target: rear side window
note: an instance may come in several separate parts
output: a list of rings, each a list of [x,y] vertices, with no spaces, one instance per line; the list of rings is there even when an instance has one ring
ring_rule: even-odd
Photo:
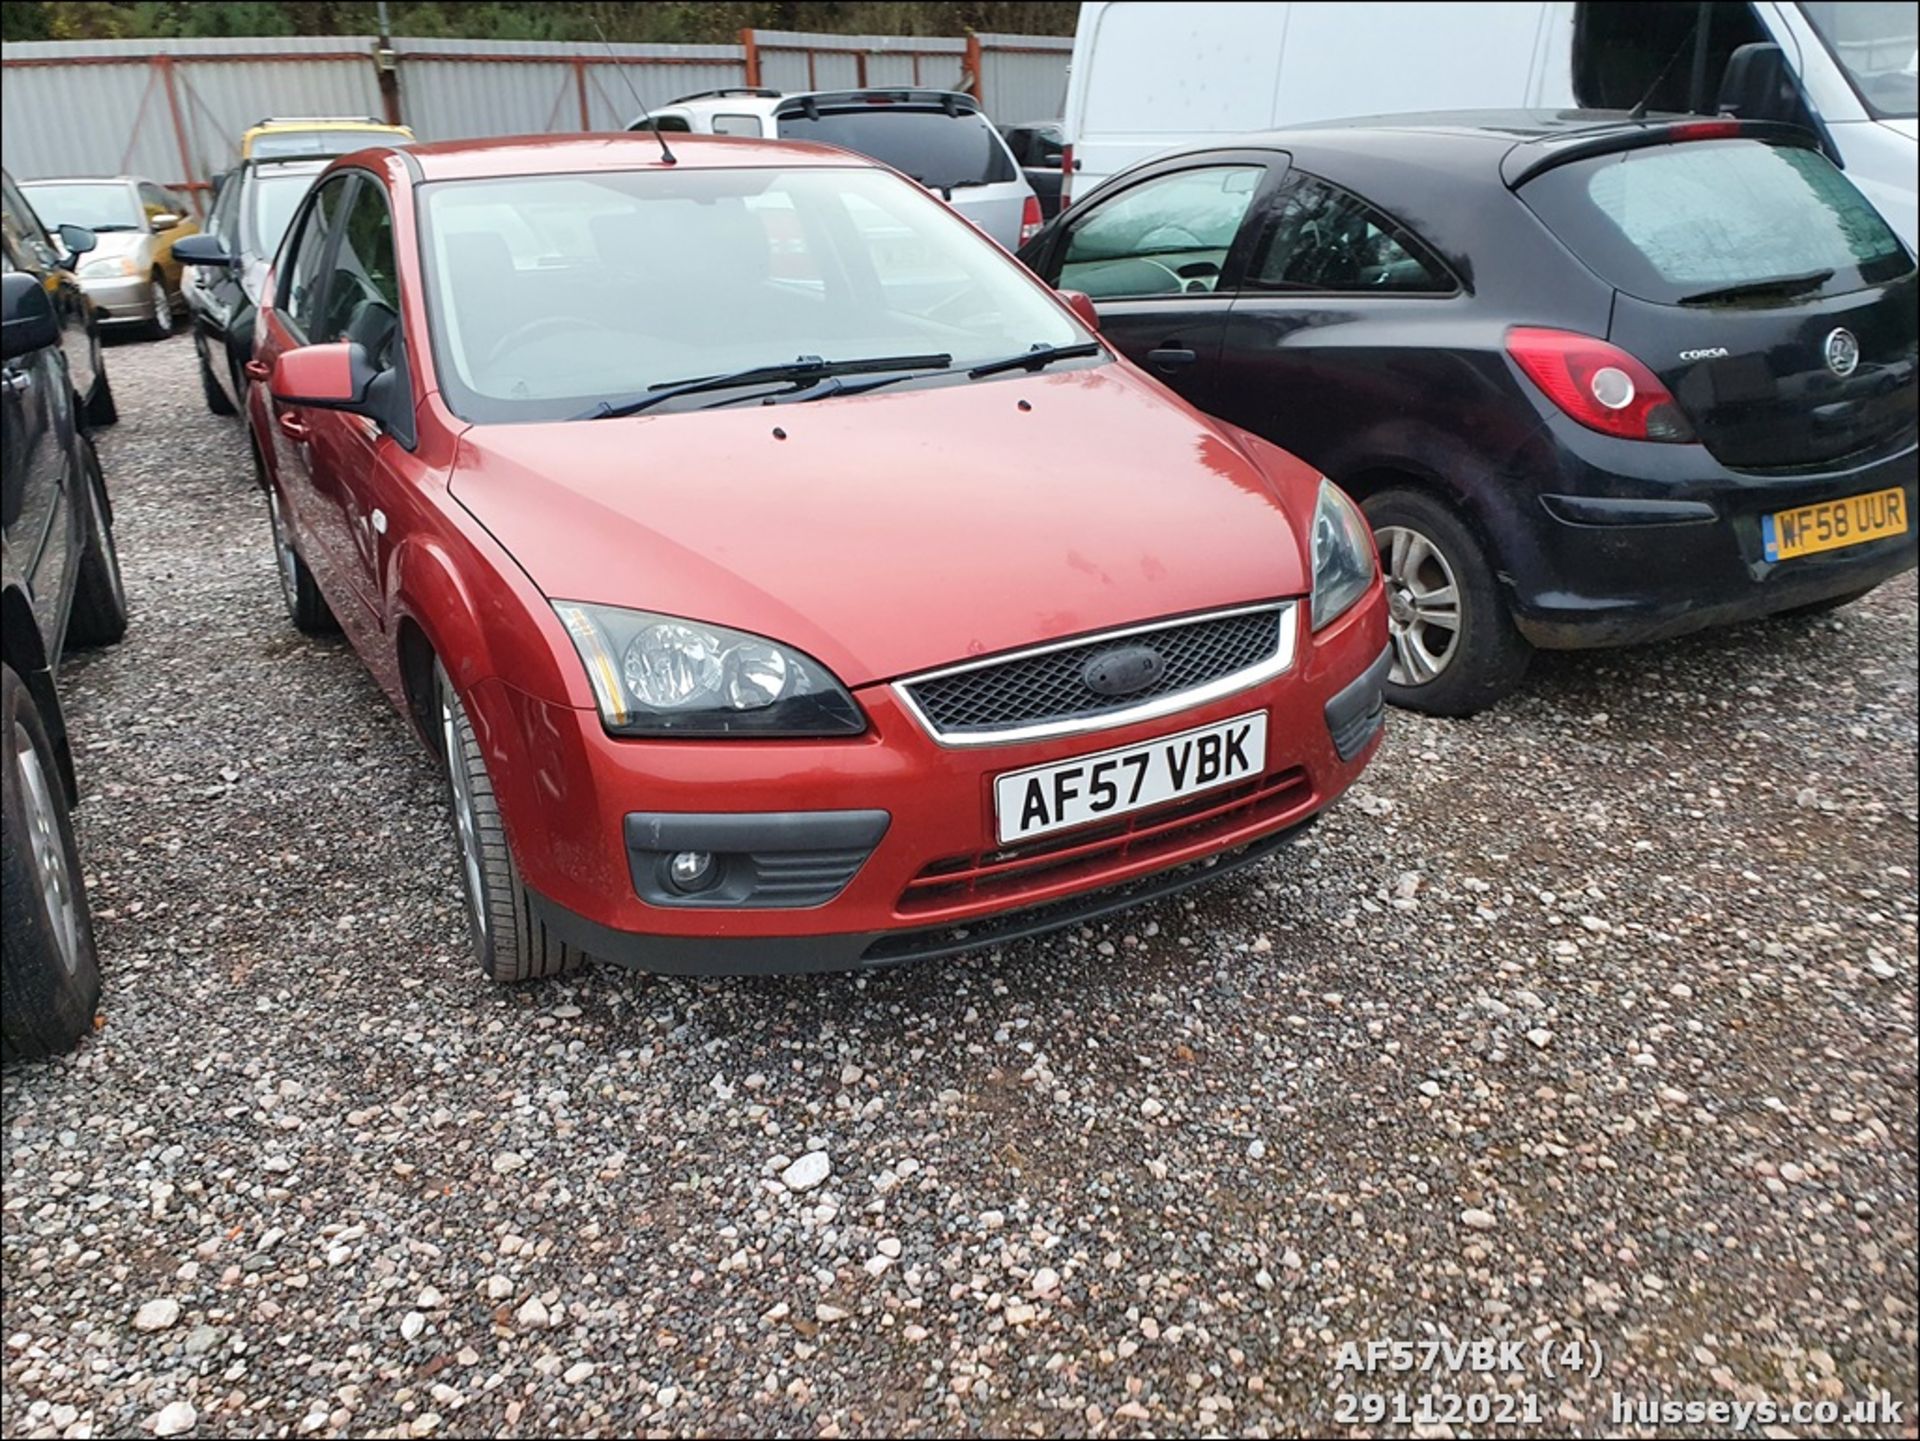
[[[1414,293],[1451,293],[1456,286],[1441,266],[1417,253],[1417,245],[1379,212],[1352,195],[1307,174],[1295,171],[1281,186],[1246,280],[1249,289],[1288,291]]]
[[[282,285],[280,303],[286,321],[304,338],[313,339],[321,336],[320,325],[324,317],[320,308],[327,275],[323,265],[328,238],[338,219],[339,209],[352,176],[342,174],[328,180],[316,194],[290,253],[289,273]]]
[[[779,116],[777,138],[828,144],[869,156],[938,191],[1013,181],[1018,173],[1000,137],[982,116],[974,112],[949,113],[887,106],[840,112],[823,111],[814,119],[803,113]]]
[[[712,133],[717,135],[759,137],[764,133],[758,116],[748,114],[728,113],[716,113],[712,120]]]
[[[1831,277],[1802,293],[1838,293],[1898,277],[1913,268],[1900,243],[1868,201],[1819,152],[1742,139],[1660,146],[1600,156],[1551,169],[1523,186],[1518,195],[1594,272],[1623,292],[1655,302],[1677,303],[1736,286],[1832,272]]]

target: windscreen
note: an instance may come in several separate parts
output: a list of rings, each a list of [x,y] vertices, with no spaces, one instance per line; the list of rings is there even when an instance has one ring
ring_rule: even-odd
[[[97,184],[23,184],[21,188],[43,223],[52,229],[63,224],[77,224],[99,232],[134,231],[144,228],[142,214],[130,186],[115,181]]]
[[[1730,288],[1833,272],[1798,292],[1809,295],[1840,293],[1900,276],[1913,268],[1900,243],[1868,201],[1816,150],[1735,139],[1691,142],[1610,153],[1550,169],[1524,185],[1518,195],[1558,237],[1608,283],[1633,296],[1666,304],[1699,299]]]
[[[879,170],[823,168],[583,173],[440,182],[423,185],[423,254],[439,384],[458,414],[475,421],[560,419],[687,380],[817,356],[827,361],[949,353],[955,369],[1044,345],[1071,344],[1088,338],[1015,261],[926,191]],[[706,393],[669,400],[665,408],[691,409],[716,399]]]
[[[309,157],[329,157],[347,154],[373,144],[385,143],[393,138],[391,132],[347,129],[271,131],[255,136],[249,148],[250,158],[267,160]]]
[[[942,190],[1013,181],[1017,173],[1003,142],[984,117],[973,111],[949,115],[945,111],[879,106],[839,112],[822,111],[815,119],[804,114],[784,115],[778,119],[778,138],[829,144],[873,158],[934,189]]]

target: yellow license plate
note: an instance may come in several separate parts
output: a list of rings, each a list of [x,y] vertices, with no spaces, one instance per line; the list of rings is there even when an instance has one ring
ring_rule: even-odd
[[[1768,514],[1763,517],[1764,557],[1772,563],[1906,533],[1910,523],[1909,510],[1903,490],[1895,488]]]

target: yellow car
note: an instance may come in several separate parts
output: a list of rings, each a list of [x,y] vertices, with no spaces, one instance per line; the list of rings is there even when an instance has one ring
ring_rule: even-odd
[[[403,125],[389,124],[372,117],[267,117],[249,128],[241,137],[241,158],[270,160],[343,155],[373,144],[404,144],[416,139],[411,129]]]

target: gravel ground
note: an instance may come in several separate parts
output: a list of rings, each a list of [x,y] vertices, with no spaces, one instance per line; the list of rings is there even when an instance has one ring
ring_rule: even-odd
[[[1523,698],[1470,724],[1400,716],[1366,781],[1306,842],[1230,882],[1080,932],[870,977],[691,982],[603,970],[529,991],[494,988],[467,961],[452,847],[435,772],[343,644],[305,641],[283,619],[240,430],[203,412],[186,340],[111,350],[124,421],[103,443],[135,621],[122,646],[75,659],[62,679],[88,797],[78,815],[107,980],[102,1029],[73,1057],[4,1076],[4,1434],[471,1434],[1342,1433],[1340,1391],[1534,1395],[1548,1434],[1611,1428],[1608,1399],[1854,1398],[1885,1388],[1914,1412],[1916,1377],[1916,588],[1910,575],[1836,618],[1768,623],[1619,656],[1546,657]],[[1336,1368],[1342,1342],[1440,1337],[1524,1340],[1523,1375],[1368,1379]],[[1598,1378],[1545,1375],[1540,1340],[1598,1347]]]

